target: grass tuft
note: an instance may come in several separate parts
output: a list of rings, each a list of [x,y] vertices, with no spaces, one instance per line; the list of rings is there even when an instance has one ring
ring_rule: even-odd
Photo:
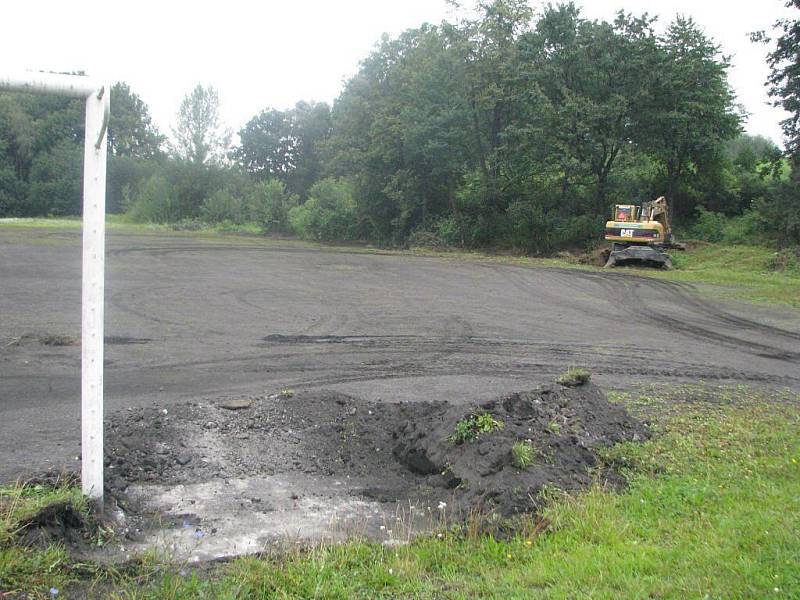
[[[511,453],[513,466],[521,470],[526,469],[532,465],[539,453],[530,440],[523,441],[517,441],[512,446]]]
[[[569,387],[575,387],[584,385],[590,381],[591,377],[591,373],[587,370],[583,368],[571,368],[557,377],[556,382],[561,385]]]

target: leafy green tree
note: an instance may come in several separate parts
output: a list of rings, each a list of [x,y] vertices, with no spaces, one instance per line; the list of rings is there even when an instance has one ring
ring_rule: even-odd
[[[766,218],[767,228],[775,239],[779,248],[792,245],[800,245],[800,18],[779,20],[775,25],[780,32],[773,49],[766,59],[771,72],[766,83],[770,86],[770,94],[775,100],[775,105],[783,108],[789,115],[781,123],[783,129],[786,151],[791,163],[790,181],[778,181],[772,188],[769,198],[759,203],[758,209]],[[753,35],[754,41],[772,42],[762,31]],[[787,8],[800,9],[800,0],[788,0],[785,4]],[[775,159],[774,163],[776,172],[783,170],[780,161]]]
[[[800,166],[800,18],[793,19],[781,19],[774,25],[780,32],[773,50],[768,54],[767,62],[771,72],[766,83],[770,86],[770,94],[775,100],[775,105],[784,109],[789,115],[781,123],[785,138],[787,153],[792,157],[795,167]],[[763,32],[758,32],[753,35],[754,41],[772,42]],[[800,10],[800,0],[787,0],[784,6]],[[794,177],[800,177],[796,172]]]
[[[719,158],[725,142],[739,134],[741,117],[736,108],[733,94],[727,82],[727,74],[730,64],[726,57],[721,56],[719,48],[707,37],[691,19],[678,17],[670,25],[660,44],[662,49],[660,60],[642,75],[650,89],[650,94],[641,105],[639,134],[636,143],[664,168],[664,191],[677,218],[685,218],[692,214],[697,197],[691,190],[693,175],[699,172],[707,175],[721,165]]]
[[[33,155],[35,132],[35,125],[30,116],[19,102],[19,95],[3,93],[0,97],[0,144],[0,156],[4,157],[4,163],[13,169],[17,178],[25,180],[28,176]]]
[[[55,216],[78,215],[82,213],[82,173],[83,157],[82,148],[69,139],[62,139],[48,151],[37,154],[33,160],[31,168],[28,202],[25,213],[29,215],[50,215]]]
[[[656,64],[658,50],[650,19],[619,13],[613,23],[584,20],[573,3],[546,8],[534,31],[520,39],[520,64],[517,70],[536,85],[525,96],[534,105],[525,112],[527,118],[512,128],[515,138],[541,163],[548,163],[558,171],[563,198],[574,196],[574,185],[589,177],[594,187],[594,201],[582,209],[605,215],[608,208],[606,198],[615,163],[630,146],[637,134],[640,107],[650,92],[644,74]],[[532,134],[531,139],[524,139],[527,134]]]
[[[162,153],[161,149],[166,139],[158,130],[152,120],[147,106],[138,95],[134,93],[126,83],[119,82],[112,87],[111,96],[113,105],[108,128],[108,142],[110,153],[114,156],[122,156],[143,159],[152,159],[160,157]]]
[[[331,132],[331,113],[329,105],[325,103],[309,102],[301,101],[296,104],[292,111],[293,131],[293,137],[295,141],[295,160],[294,169],[290,174],[287,182],[287,186],[291,193],[297,194],[300,198],[305,198],[313,184],[322,177],[323,163],[323,147]]]
[[[17,101],[17,94],[0,94],[0,216],[17,215],[24,207],[24,202],[27,195],[27,183],[33,152],[34,127],[30,118]]]
[[[205,222],[216,223],[230,222],[238,224],[243,223],[243,208],[241,199],[233,195],[230,190],[223,188],[215,192],[209,197],[205,199],[201,207],[201,216]]]
[[[329,136],[331,127],[329,106],[324,103],[299,102],[293,109],[286,111],[267,109],[249,121],[239,132],[241,143],[232,153],[235,160],[247,171],[262,179],[277,179],[283,182],[291,192],[304,198],[312,185],[320,177],[322,169],[321,146]]]
[[[213,87],[199,84],[182,100],[179,110],[177,124],[173,129],[174,144],[172,150],[175,157],[196,165],[221,165],[227,156],[231,138],[231,132],[222,124],[219,112],[219,95]]]
[[[261,179],[279,179],[285,183],[291,171],[295,168],[296,154],[291,115],[275,109],[267,109],[251,119],[239,132],[240,145],[233,150],[234,159],[248,172]]]
[[[437,27],[426,26],[405,32],[396,41],[385,36],[374,52],[363,62],[360,72],[348,82],[333,108],[333,132],[326,146],[327,171],[335,175],[353,175],[364,234],[380,240],[399,242],[418,225],[435,221],[438,217],[456,209],[455,193],[465,172],[476,155],[472,133],[466,125],[470,123],[469,105],[463,94],[463,61],[449,36]]]
[[[25,197],[24,189],[20,190],[22,183],[15,175],[13,168],[6,164],[0,164],[0,217],[17,216],[24,210],[21,199]]]

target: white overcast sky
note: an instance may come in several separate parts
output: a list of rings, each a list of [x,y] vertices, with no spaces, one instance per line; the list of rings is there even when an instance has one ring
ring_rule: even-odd
[[[384,31],[392,35],[425,22],[437,23],[455,15],[443,0],[227,0],[223,1],[141,0],[121,2],[113,0],[3,0],[0,10],[4,30],[0,38],[0,71],[26,69],[62,71],[82,70],[110,81],[124,80],[146,101],[161,132],[168,133],[182,96],[198,82],[218,88],[224,120],[235,130],[265,107],[288,108],[301,99],[332,102],[341,91],[343,82],[357,71],[359,61],[366,56]],[[769,72],[765,63],[766,47],[749,42],[749,31],[769,28],[777,18],[796,13],[785,8],[782,0],[577,0],[585,17],[610,20],[618,9],[657,16],[662,28],[678,13],[692,17],[733,59],[729,82],[749,115],[745,130],[781,141],[779,122],[784,113],[770,106],[763,83]],[[539,0],[531,0],[532,7],[542,6]]]

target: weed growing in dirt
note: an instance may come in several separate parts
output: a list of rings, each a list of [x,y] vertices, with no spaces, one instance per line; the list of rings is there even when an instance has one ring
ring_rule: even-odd
[[[278,395],[280,398],[285,399],[292,398],[294,395],[294,391],[290,389],[286,388],[280,391]]]
[[[534,463],[535,459],[539,454],[538,450],[537,450],[529,439],[524,441],[518,441],[513,444],[511,449],[512,463],[515,467],[522,470],[526,469]]]
[[[469,417],[459,420],[456,424],[454,434],[449,437],[450,441],[456,444],[461,444],[465,442],[474,440],[482,434],[489,433],[498,430],[502,430],[504,426],[503,420],[495,419],[489,412],[483,412],[470,415]]]
[[[556,382],[561,385],[569,387],[575,387],[586,384],[590,381],[591,375],[589,371],[583,368],[571,368],[557,377]]]
[[[554,421],[551,421],[548,425],[548,430],[552,433],[556,435],[560,435],[562,430],[561,426],[558,422]]]

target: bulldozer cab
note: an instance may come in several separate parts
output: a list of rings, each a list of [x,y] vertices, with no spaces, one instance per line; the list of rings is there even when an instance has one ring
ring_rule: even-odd
[[[638,220],[639,207],[635,205],[615,205],[614,217],[615,221],[624,222],[634,222]]]

